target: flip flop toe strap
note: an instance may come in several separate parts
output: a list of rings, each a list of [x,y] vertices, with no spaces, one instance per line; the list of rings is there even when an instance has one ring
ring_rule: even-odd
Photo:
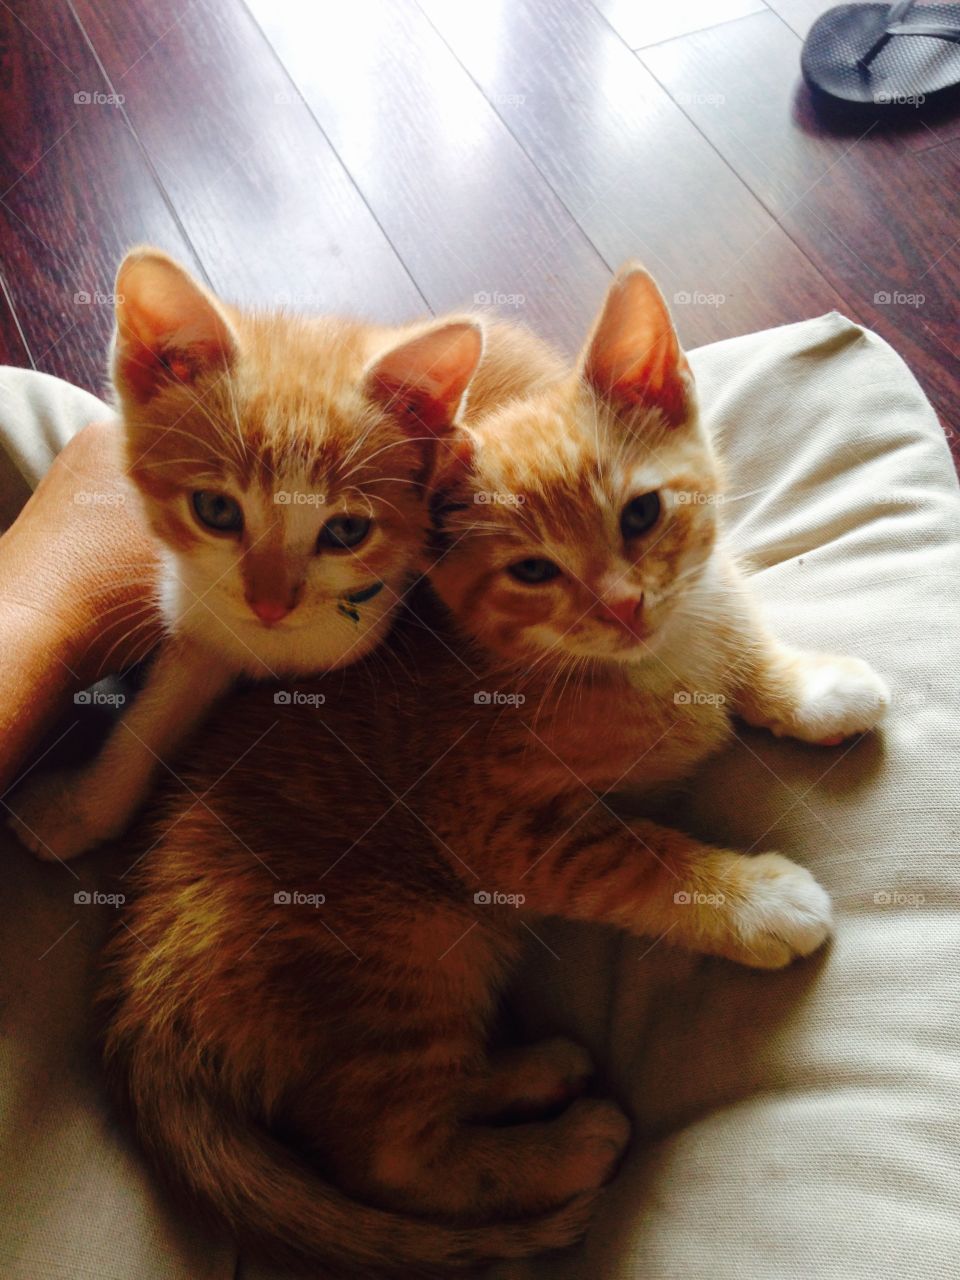
[[[914,7],[916,0],[903,0],[891,7],[886,28],[870,50],[857,63],[862,68],[868,67],[878,54],[892,38],[900,36],[920,36],[939,39],[960,44],[960,26],[954,26],[933,22],[915,22],[907,23],[904,19]]]

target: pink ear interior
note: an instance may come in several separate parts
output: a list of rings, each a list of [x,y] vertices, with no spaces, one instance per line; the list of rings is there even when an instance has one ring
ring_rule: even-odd
[[[141,401],[149,400],[163,382],[192,383],[203,371],[226,368],[235,355],[236,343],[230,324],[214,298],[178,264],[157,249],[133,251],[123,260],[117,278],[117,337],[114,374],[119,386]]]
[[[468,321],[452,321],[429,330],[392,349],[376,361],[367,374],[367,394],[411,428],[425,430],[428,434],[439,435],[450,430],[483,351],[483,336],[478,324]]]
[[[611,287],[588,347],[583,367],[583,376],[599,394],[628,408],[659,407],[669,425],[680,425],[688,415],[691,385],[691,374],[664,299],[652,278],[643,268],[635,267],[622,272]]]

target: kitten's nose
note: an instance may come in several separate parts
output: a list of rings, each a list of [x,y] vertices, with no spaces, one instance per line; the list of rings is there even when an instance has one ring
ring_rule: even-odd
[[[268,625],[273,624],[281,620],[291,612],[292,605],[273,599],[256,599],[249,602],[252,610],[261,621]]]
[[[644,598],[642,594],[638,597],[631,596],[616,600],[602,600],[599,606],[598,613],[601,620],[616,624],[630,631],[636,630],[639,624],[642,612]]]

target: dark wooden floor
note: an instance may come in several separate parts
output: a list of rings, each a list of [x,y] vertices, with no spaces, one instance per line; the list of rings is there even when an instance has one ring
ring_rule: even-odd
[[[114,270],[125,248],[137,241],[157,242],[196,267],[218,291],[237,300],[352,312],[393,320],[489,300],[570,350],[579,345],[612,268],[630,255],[645,259],[675,303],[682,338],[690,346],[838,308],[880,332],[904,355],[935,404],[955,446],[960,415],[960,112],[831,126],[818,119],[797,74],[801,41],[822,0],[367,0],[2,0],[0,9],[0,361],[39,367],[97,390],[102,386]]]

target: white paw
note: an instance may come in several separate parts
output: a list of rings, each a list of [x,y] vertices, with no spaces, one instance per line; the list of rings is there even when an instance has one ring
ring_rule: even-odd
[[[822,745],[836,745],[845,739],[872,729],[880,722],[890,701],[889,689],[883,679],[865,662],[857,658],[804,653],[798,660],[800,696],[796,705],[784,719],[771,723],[770,728],[777,736],[787,736]]]
[[[732,943],[723,949],[723,954],[748,966],[769,969],[781,968],[797,958],[809,955],[825,942],[832,929],[832,911],[828,894],[806,869],[777,853],[767,853],[747,858],[740,890],[742,897],[732,911],[729,924],[734,936]]]
[[[15,792],[9,804],[8,824],[23,845],[41,859],[49,861],[67,861],[81,854],[108,837],[109,831],[103,820],[108,816],[101,807],[98,821],[94,817],[90,803],[91,794],[82,772],[72,773],[52,773],[40,776]]]

